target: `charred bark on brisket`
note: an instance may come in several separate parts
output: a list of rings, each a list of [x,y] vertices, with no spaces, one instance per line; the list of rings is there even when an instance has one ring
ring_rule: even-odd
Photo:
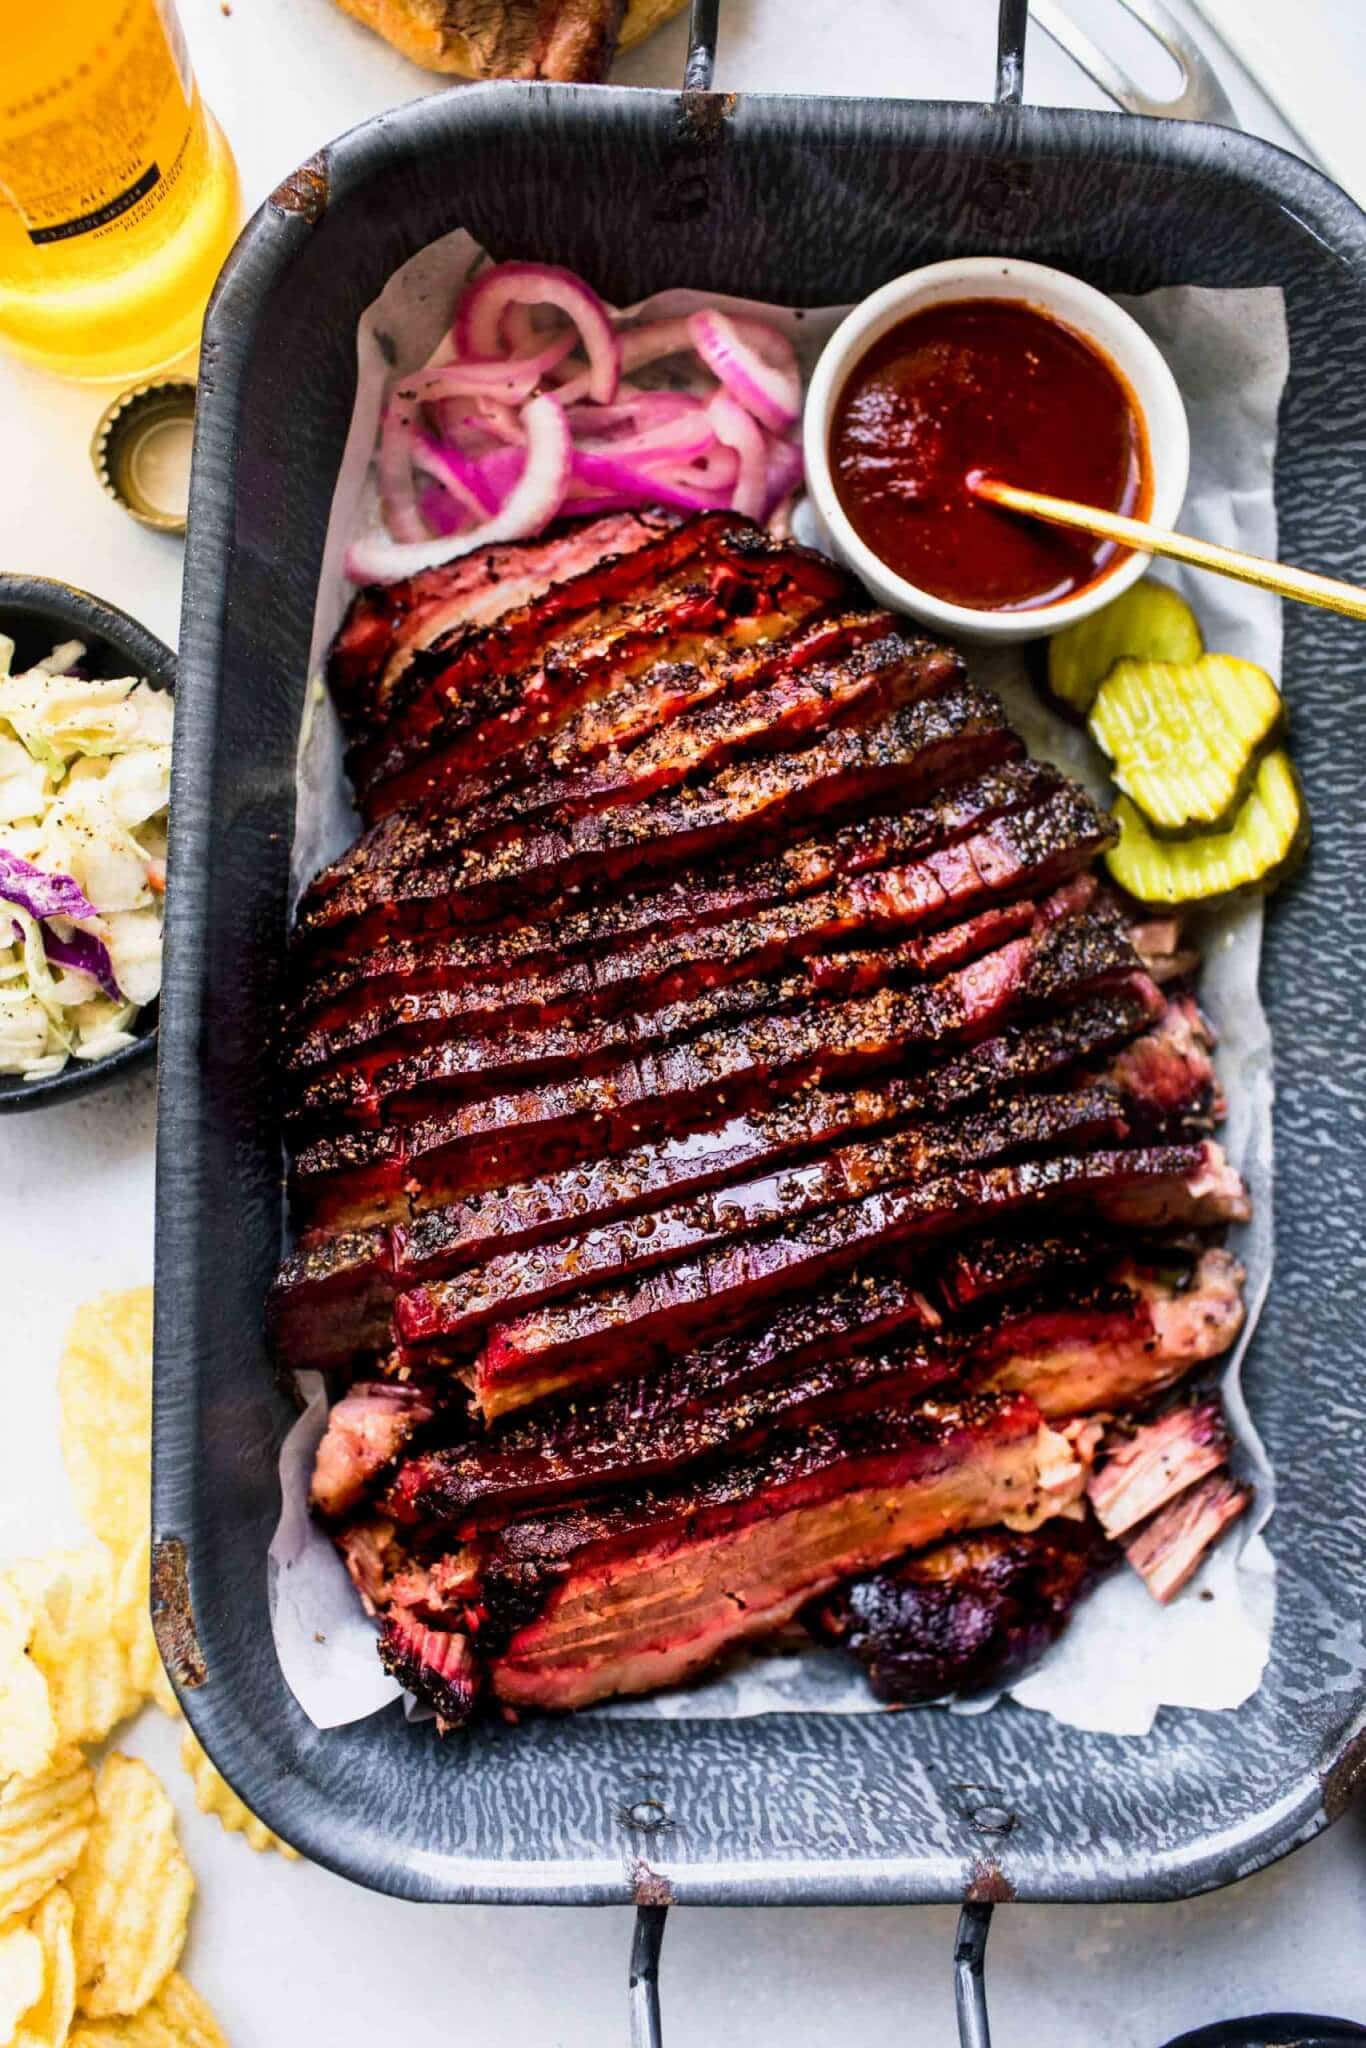
[[[993,1530],[929,1548],[840,1587],[807,1610],[804,1619],[816,1639],[845,1648],[865,1669],[873,1695],[888,1704],[914,1704],[994,1689],[1022,1676],[1060,1636],[1078,1602],[1117,1560],[1118,1553],[1091,1519],[1082,1523],[1055,1518],[1033,1533]]]

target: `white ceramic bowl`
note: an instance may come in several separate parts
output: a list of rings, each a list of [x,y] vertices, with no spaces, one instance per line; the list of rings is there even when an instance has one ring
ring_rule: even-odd
[[[1107,604],[1142,575],[1152,557],[1129,554],[1072,597],[1030,609],[993,612],[952,603],[909,582],[890,569],[858,535],[838,500],[828,460],[832,414],[849,374],[868,348],[911,313],[945,300],[999,298],[1023,301],[1043,310],[1095,344],[1127,381],[1140,413],[1146,437],[1151,481],[1151,520],[1175,527],[1186,490],[1189,464],[1189,427],[1179,389],[1161,353],[1132,317],[1103,294],[1061,270],[1011,258],[953,259],[923,267],[888,283],[853,310],[830,338],[820,357],[807,392],[803,428],[806,478],[812,504],[834,552],[885,605],[960,638],[1012,643],[1051,634]]]

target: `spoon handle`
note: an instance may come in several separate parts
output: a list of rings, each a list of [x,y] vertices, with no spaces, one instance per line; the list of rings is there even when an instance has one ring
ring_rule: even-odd
[[[977,477],[970,482],[975,493],[1003,508],[1083,532],[1147,554],[1158,555],[1237,579],[1286,597],[1360,619],[1366,619],[1366,588],[1157,527],[1143,520],[1016,487],[991,478]]]

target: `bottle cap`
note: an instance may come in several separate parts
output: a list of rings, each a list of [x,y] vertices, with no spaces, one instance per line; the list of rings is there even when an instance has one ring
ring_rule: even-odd
[[[134,386],[115,399],[100,418],[91,443],[91,458],[101,485],[135,520],[160,531],[183,535],[187,524],[190,458],[195,407],[195,383],[190,379],[174,377]]]

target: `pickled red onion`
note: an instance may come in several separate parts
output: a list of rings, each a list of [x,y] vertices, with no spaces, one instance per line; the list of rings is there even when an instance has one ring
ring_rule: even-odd
[[[386,537],[358,544],[350,556],[352,572],[387,580],[485,544],[539,530],[567,506],[577,513],[661,502],[689,510],[726,509],[768,520],[801,484],[801,452],[786,434],[800,403],[800,379],[795,353],[785,336],[758,319],[713,309],[618,330],[591,286],[557,267],[518,263],[491,267],[461,296],[451,332],[429,364],[395,381],[383,415],[377,465]],[[698,357],[719,381],[701,388],[647,390],[621,375],[680,354]],[[552,306],[565,324],[540,327],[530,309]]]
[[[718,441],[737,452],[738,469],[732,497],[732,507],[738,513],[757,520],[761,516],[767,495],[768,437],[754,416],[724,391],[713,394],[708,402],[707,411]]]
[[[765,330],[767,356],[761,351],[752,322],[744,335],[735,321],[721,312],[709,309],[690,315],[687,325],[698,355],[732,396],[763,424],[780,433],[795,423],[800,411],[801,390],[799,370],[790,344],[774,330]]]
[[[527,262],[494,265],[475,280],[460,300],[455,319],[456,353],[463,358],[494,357],[498,354],[501,320],[511,305],[552,305],[569,319],[580,335],[589,364],[587,395],[600,404],[614,400],[621,371],[621,346],[606,307],[590,286],[566,268]]]
[[[569,480],[573,444],[563,408],[553,395],[543,394],[528,401],[522,415],[527,439],[522,473],[497,512],[467,532],[403,544],[375,534],[351,547],[346,570],[354,581],[390,582],[444,563],[492,542],[522,538],[539,531],[559,512]]]

